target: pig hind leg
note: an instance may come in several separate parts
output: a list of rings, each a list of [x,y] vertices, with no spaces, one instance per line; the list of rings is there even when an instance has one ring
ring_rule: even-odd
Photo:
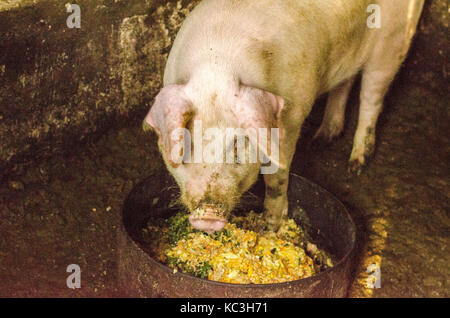
[[[345,111],[349,93],[354,83],[355,75],[342,83],[337,87],[330,91],[328,95],[327,103],[321,125],[313,138],[314,141],[321,141],[325,143],[329,143],[336,137],[342,133],[344,127]]]
[[[394,30],[390,30],[387,26],[377,31],[380,32],[379,40],[375,45],[372,54],[363,69],[360,96],[360,105],[358,123],[353,142],[353,146],[349,162],[349,166],[350,170],[359,174],[363,165],[366,164],[367,159],[374,153],[375,145],[375,133],[376,123],[383,106],[383,101],[391,83],[405,58],[420,15],[422,1],[411,1],[411,6],[417,5],[408,9],[414,9],[415,13],[410,19],[405,21],[402,27],[396,26],[404,31]],[[393,16],[392,19],[398,21],[398,16]]]
[[[392,70],[364,70],[362,80],[362,90],[360,94],[360,106],[358,123],[353,142],[353,146],[349,163],[349,169],[359,175],[368,158],[374,153],[375,141],[375,129],[376,123],[383,106],[383,99],[396,72]]]
[[[383,58],[382,60],[374,61],[363,70],[360,98],[360,105],[358,123],[353,142],[353,146],[350,158],[349,165],[350,170],[358,174],[361,172],[361,168],[365,165],[368,158],[374,153],[375,145],[375,133],[376,123],[383,107],[383,99],[388,90],[389,86],[398,70],[401,63],[399,56],[394,56],[390,63]]]

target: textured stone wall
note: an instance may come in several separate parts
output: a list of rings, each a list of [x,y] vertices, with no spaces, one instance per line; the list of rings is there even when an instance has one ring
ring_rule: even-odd
[[[186,15],[198,1],[180,0],[81,0],[76,2],[81,8],[81,29],[69,29],[66,25],[67,14],[64,1],[52,0],[17,1],[9,0],[0,5],[0,175],[60,152],[76,151],[79,146],[111,129],[132,123],[137,124],[143,117],[149,103],[160,87],[166,59],[178,28]],[[403,75],[432,87],[438,92],[446,89],[448,33],[448,9],[445,1],[429,0],[426,5],[413,51],[404,68]]]
[[[0,7],[0,171],[4,173],[21,165],[28,164],[58,152],[68,152],[76,150],[77,146],[94,139],[109,129],[130,123],[130,119],[141,120],[152,98],[160,87],[164,67],[171,44],[184,17],[194,5],[195,1],[147,0],[132,0],[76,1],[81,9],[81,28],[67,28],[66,21],[68,15],[63,1],[49,0]]]

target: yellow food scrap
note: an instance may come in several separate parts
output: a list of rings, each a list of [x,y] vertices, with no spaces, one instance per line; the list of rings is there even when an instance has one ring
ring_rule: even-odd
[[[186,238],[181,239],[173,246],[166,249],[165,254],[171,267],[180,269],[186,272],[194,272],[200,276],[216,281],[240,284],[257,284],[285,282],[309,277],[315,274],[314,263],[301,247],[294,244],[296,238],[299,234],[299,230],[294,220],[287,220],[277,233],[270,231],[263,231],[259,233],[249,230],[239,228],[234,224],[228,223],[218,235],[209,235],[203,232],[197,232],[189,233]]]

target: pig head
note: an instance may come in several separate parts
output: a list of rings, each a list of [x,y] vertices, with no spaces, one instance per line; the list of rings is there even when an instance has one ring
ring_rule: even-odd
[[[212,92],[210,95],[216,96],[213,103],[209,97],[202,101],[190,95],[187,85],[172,84],[164,87],[156,97],[154,103],[144,121],[145,126],[155,131],[158,136],[158,146],[167,167],[181,189],[181,201],[191,211],[190,222],[196,228],[211,233],[222,229],[226,224],[228,215],[238,202],[241,196],[257,179],[261,166],[261,160],[250,160],[250,149],[259,149],[260,138],[255,135],[245,135],[243,148],[239,148],[237,142],[248,129],[256,131],[260,128],[280,128],[279,119],[284,102],[282,98],[266,91],[241,85],[237,91],[222,98],[216,98],[221,92]],[[270,147],[260,147],[266,152],[259,154],[270,157]],[[230,137],[225,132],[233,129],[236,134]],[[266,142],[270,144],[271,140],[268,132]]]

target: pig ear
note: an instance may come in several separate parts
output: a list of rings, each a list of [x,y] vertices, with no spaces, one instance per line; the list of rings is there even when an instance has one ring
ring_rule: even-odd
[[[284,135],[283,128],[281,124],[280,117],[281,112],[284,106],[284,98],[263,90],[246,86],[241,86],[233,111],[239,121],[240,126],[244,129],[253,129],[257,134],[257,140],[252,141],[258,145],[259,150],[263,152],[269,160],[281,168],[285,167],[280,165],[279,156],[279,145]],[[278,136],[273,136],[279,140],[271,140],[271,128],[278,128]],[[271,149],[272,143],[278,149]],[[261,135],[262,131],[267,138]],[[266,128],[261,130],[260,128]]]
[[[183,85],[172,84],[164,87],[155,98],[155,101],[144,121],[144,127],[148,125],[155,130],[159,137],[168,161],[172,166],[176,166],[178,162],[175,162],[175,158],[172,158],[171,151],[175,144],[180,142],[183,137],[182,133],[172,138],[172,134],[175,130],[185,128],[188,121],[192,118],[193,112],[193,108],[189,99],[185,94]]]

